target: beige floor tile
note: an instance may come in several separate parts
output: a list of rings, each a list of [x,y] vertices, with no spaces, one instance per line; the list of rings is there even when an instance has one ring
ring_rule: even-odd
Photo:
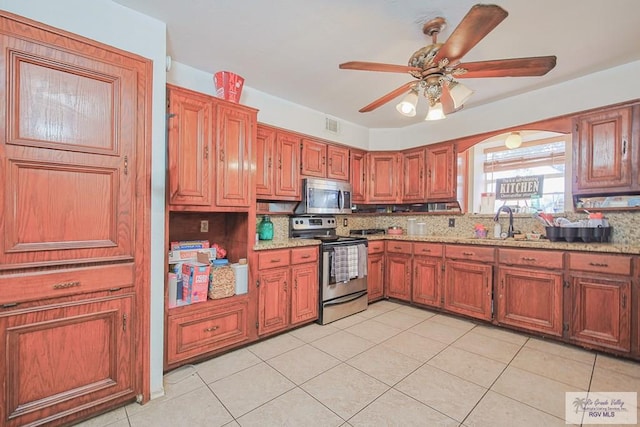
[[[152,405],[148,409],[135,413],[129,417],[130,425],[134,427],[172,427],[184,425],[199,427],[214,427],[226,424],[233,420],[231,415],[207,387],[203,386],[196,390],[167,401]]]
[[[264,361],[288,351],[301,346],[306,343],[289,333],[285,333],[257,343],[246,348]]]
[[[476,334],[466,334],[454,342],[451,346],[458,348],[504,363],[509,363],[520,349],[521,346],[504,341],[489,337]]]
[[[491,391],[489,391],[482,399],[464,422],[464,426],[475,427],[489,426],[494,427],[551,427],[555,426],[560,427],[565,427],[564,419],[558,418],[519,402]]]
[[[505,371],[498,379],[491,389],[494,391],[557,417],[564,419],[565,411],[565,392],[587,391],[579,388],[510,366]]]
[[[388,347],[398,352],[415,359],[421,362],[425,362],[444,349],[447,345],[444,343],[410,332],[403,332],[382,343],[381,346]]]
[[[288,392],[265,404],[239,418],[238,421],[243,427],[248,426],[264,427],[265,426],[289,426],[293,427],[304,426],[316,426],[320,427],[325,426],[329,427],[342,425],[345,421],[328,409],[308,394],[299,388],[294,388]]]
[[[374,319],[370,319],[345,329],[345,331],[360,337],[376,343],[382,342],[402,332],[402,329],[387,325]]]
[[[76,424],[77,427],[98,427],[113,426],[120,427],[120,425],[127,426],[129,425],[126,411],[124,407],[122,407],[112,411],[92,418],[80,423]]]
[[[202,379],[207,384],[218,380],[225,377],[262,362],[260,358],[245,348],[221,355],[201,363],[195,366],[198,374]]]
[[[470,333],[483,335],[518,345],[524,345],[529,338],[527,336],[512,332],[506,330],[498,327],[483,325],[477,325]]]
[[[387,385],[345,364],[341,364],[305,383],[300,387],[345,420],[350,418],[389,389]]]
[[[273,358],[266,362],[290,380],[299,385],[321,373],[341,363],[338,359],[312,346],[307,344]]]
[[[395,311],[415,316],[425,320],[432,317],[436,315],[437,313],[427,310],[429,309],[425,309],[409,306],[401,306],[395,310]]]
[[[418,368],[422,363],[410,357],[383,346],[378,345],[348,360],[347,363],[352,366],[383,382],[388,385],[392,386]]]
[[[340,329],[346,329],[354,325],[363,321],[367,320],[367,317],[363,316],[357,313],[341,319],[328,324],[334,327]]]
[[[307,343],[312,342],[316,340],[340,331],[340,329],[335,327],[330,324],[324,325],[320,325],[316,323],[313,323],[308,325],[301,327],[291,331],[290,334],[303,341]]]
[[[402,329],[406,329],[415,325],[422,322],[424,320],[419,317],[409,314],[404,313],[397,310],[393,310],[380,315],[375,317],[374,320],[396,328]]]
[[[487,389],[431,366],[424,365],[399,383],[394,388],[412,397],[446,415],[460,422],[467,416],[486,391]]]
[[[529,347],[540,351],[544,351],[550,353],[566,358],[589,364],[593,364],[595,359],[595,353],[590,351],[584,350],[577,347],[552,341],[535,338],[530,338],[525,345],[525,347]]]
[[[452,347],[448,347],[437,355],[427,362],[427,364],[435,367],[481,386],[485,388],[489,388],[507,366],[506,364],[460,349]]]
[[[387,301],[380,301],[369,305],[365,311],[358,313],[361,316],[368,318],[372,318],[380,315],[390,311],[398,309],[401,305]]]
[[[571,385],[583,390],[587,390],[590,382],[593,369],[592,365],[568,359],[549,353],[524,347],[516,356],[510,365],[545,377]]]
[[[476,323],[469,320],[464,319],[442,314],[437,314],[429,319],[429,321],[449,326],[467,330],[470,330],[476,326]]]
[[[309,344],[343,361],[349,359],[375,345],[376,344],[372,342],[344,331],[341,331],[332,335],[315,341]]]
[[[226,424],[222,427],[240,427],[240,424],[236,421],[234,420],[229,423]]]
[[[463,329],[445,325],[431,321],[428,319],[421,323],[408,329],[409,332],[447,344],[450,344],[468,332]]]
[[[295,386],[292,382],[264,362],[210,384],[209,386],[220,400],[231,413],[236,418],[248,412],[291,389]]]
[[[594,371],[589,391],[602,392],[616,391],[627,392],[634,392],[638,393],[638,404],[640,404],[640,378],[634,377],[615,371],[598,367]]]
[[[198,375],[196,368],[192,365],[185,365],[164,375],[163,380],[165,395],[161,398],[166,399],[170,399],[202,387],[204,383]]]
[[[596,357],[596,363],[595,365],[596,369],[605,369],[615,371],[636,378],[640,378],[640,362],[639,362],[598,354]]]
[[[459,423],[422,403],[393,389],[392,388],[349,420],[350,425],[357,427],[388,426],[418,426],[457,427]]]

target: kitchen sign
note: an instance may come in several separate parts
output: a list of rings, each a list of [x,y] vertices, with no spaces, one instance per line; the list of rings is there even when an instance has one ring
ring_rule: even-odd
[[[535,198],[542,198],[544,175],[537,175],[535,176],[517,177],[496,179],[496,200],[502,200],[524,199]]]

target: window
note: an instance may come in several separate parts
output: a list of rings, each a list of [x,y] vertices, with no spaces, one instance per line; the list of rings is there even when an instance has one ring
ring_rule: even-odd
[[[522,135],[525,140],[519,148],[509,149],[504,146],[504,135],[486,142],[478,144],[472,148],[473,166],[473,172],[469,171],[471,179],[469,189],[472,193],[473,207],[473,212],[492,213],[505,203],[516,212],[524,212],[541,211],[553,213],[558,212],[563,212],[565,208],[565,173],[566,163],[565,152],[571,135],[557,135],[549,137],[547,133],[543,134],[539,133],[527,134]],[[524,177],[535,175],[544,175],[543,192],[541,197],[512,200],[496,200],[491,198],[496,193],[496,180],[501,178]],[[480,206],[485,206],[481,211]]]

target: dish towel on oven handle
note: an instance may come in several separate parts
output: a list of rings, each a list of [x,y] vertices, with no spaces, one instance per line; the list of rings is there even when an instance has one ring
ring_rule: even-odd
[[[363,244],[357,244],[358,256],[358,278],[362,278],[366,277],[368,273],[367,268],[367,255],[368,257],[367,251],[367,247]]]
[[[349,267],[348,252],[347,247],[334,247],[334,253],[332,259],[332,267],[333,275],[335,278],[336,283],[348,282],[349,278]]]
[[[347,250],[348,256],[348,271],[349,279],[356,278],[358,277],[358,249],[357,245],[351,245],[347,246],[348,252]]]

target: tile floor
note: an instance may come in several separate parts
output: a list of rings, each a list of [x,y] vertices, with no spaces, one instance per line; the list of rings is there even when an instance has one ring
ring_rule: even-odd
[[[564,426],[565,391],[635,391],[640,393],[640,364],[448,316],[387,301],[371,304],[366,311],[324,326],[312,324],[195,365],[184,366],[165,375],[165,395],[144,405],[132,404],[79,424],[86,427],[189,426],[470,426]]]

